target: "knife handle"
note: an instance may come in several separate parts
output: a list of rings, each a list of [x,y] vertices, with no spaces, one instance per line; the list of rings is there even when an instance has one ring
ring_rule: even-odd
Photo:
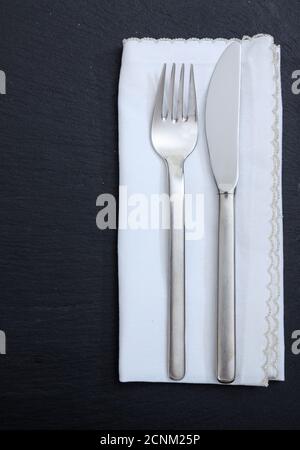
[[[218,272],[218,346],[217,369],[217,377],[219,382],[224,383],[232,383],[235,378],[235,277],[235,253],[234,198],[234,192],[230,193],[226,193],[220,192],[219,197],[219,249]]]
[[[184,185],[183,162],[173,161],[171,159],[167,161],[169,176],[170,204],[170,223],[171,227],[170,234],[170,245],[171,249],[170,260],[170,289],[169,334],[169,377],[174,380],[181,380],[185,374],[185,243],[184,220]]]

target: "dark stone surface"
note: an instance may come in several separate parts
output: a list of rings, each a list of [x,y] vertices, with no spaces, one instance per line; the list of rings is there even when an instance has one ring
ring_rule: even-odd
[[[299,52],[300,32],[300,3],[296,1],[199,1],[144,0],[136,1],[4,1],[0,5],[0,68],[7,74],[7,94],[0,97],[0,142],[1,152],[0,175],[0,328],[7,333],[7,356],[0,356],[0,429],[92,429],[135,429],[282,428],[299,428],[300,358],[291,354],[291,331],[300,328],[299,283],[300,235],[299,204],[300,182],[299,178],[300,96],[291,94],[291,72],[300,68]],[[284,109],[284,231],[285,267],[286,383],[274,383],[267,389],[262,388],[161,384],[119,384],[117,375],[118,306],[116,232],[100,232],[95,226],[96,198],[102,192],[117,193],[118,180],[117,129],[117,87],[123,38],[132,36],[173,37],[231,37],[261,33],[271,33],[282,46],[282,74]]]

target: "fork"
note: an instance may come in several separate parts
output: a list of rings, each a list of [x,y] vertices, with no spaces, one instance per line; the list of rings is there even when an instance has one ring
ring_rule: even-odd
[[[187,107],[185,109],[184,94],[184,85],[185,65],[181,65],[176,103],[175,88],[175,78],[176,64],[172,65],[167,101],[165,101],[166,81],[166,64],[164,64],[158,87],[153,114],[151,136],[153,147],[166,163],[168,171],[170,202],[170,231],[171,247],[170,258],[170,294],[169,327],[169,359],[168,364],[169,377],[174,380],[181,380],[185,374],[185,243],[184,220],[184,161],[194,149],[196,145],[198,134],[197,105],[193,65],[190,66],[190,72]]]

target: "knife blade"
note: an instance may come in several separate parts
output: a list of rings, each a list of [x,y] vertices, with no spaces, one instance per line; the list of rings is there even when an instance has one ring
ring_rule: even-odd
[[[213,72],[209,85],[206,102],[205,122],[207,142],[212,170],[219,192],[218,281],[218,319],[217,332],[218,336],[217,361],[217,379],[222,383],[232,383],[235,378],[236,367],[235,356],[236,351],[235,324],[235,259],[234,202],[235,189],[238,181],[239,163],[239,127],[241,72],[241,44],[233,41],[225,50],[220,57]]]

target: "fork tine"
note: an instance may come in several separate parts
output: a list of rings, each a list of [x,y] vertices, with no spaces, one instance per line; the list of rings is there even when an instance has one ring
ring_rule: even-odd
[[[172,65],[170,84],[169,101],[171,116],[171,120],[174,120],[175,118],[175,114],[174,95],[175,77],[175,69],[176,67],[174,62]]]
[[[155,101],[154,112],[154,117],[162,119],[163,118],[165,118],[164,111],[164,94],[165,86],[166,68],[166,64],[164,64],[161,74],[158,87]]]
[[[193,66],[191,63],[190,70],[189,90],[188,107],[188,114],[187,112],[188,119],[192,118],[197,119],[197,110],[196,91],[195,86],[194,71]]]
[[[184,86],[184,64],[182,64],[181,67],[179,83],[178,96],[177,114],[177,118],[179,121],[179,119],[183,120],[184,116],[183,106]]]

